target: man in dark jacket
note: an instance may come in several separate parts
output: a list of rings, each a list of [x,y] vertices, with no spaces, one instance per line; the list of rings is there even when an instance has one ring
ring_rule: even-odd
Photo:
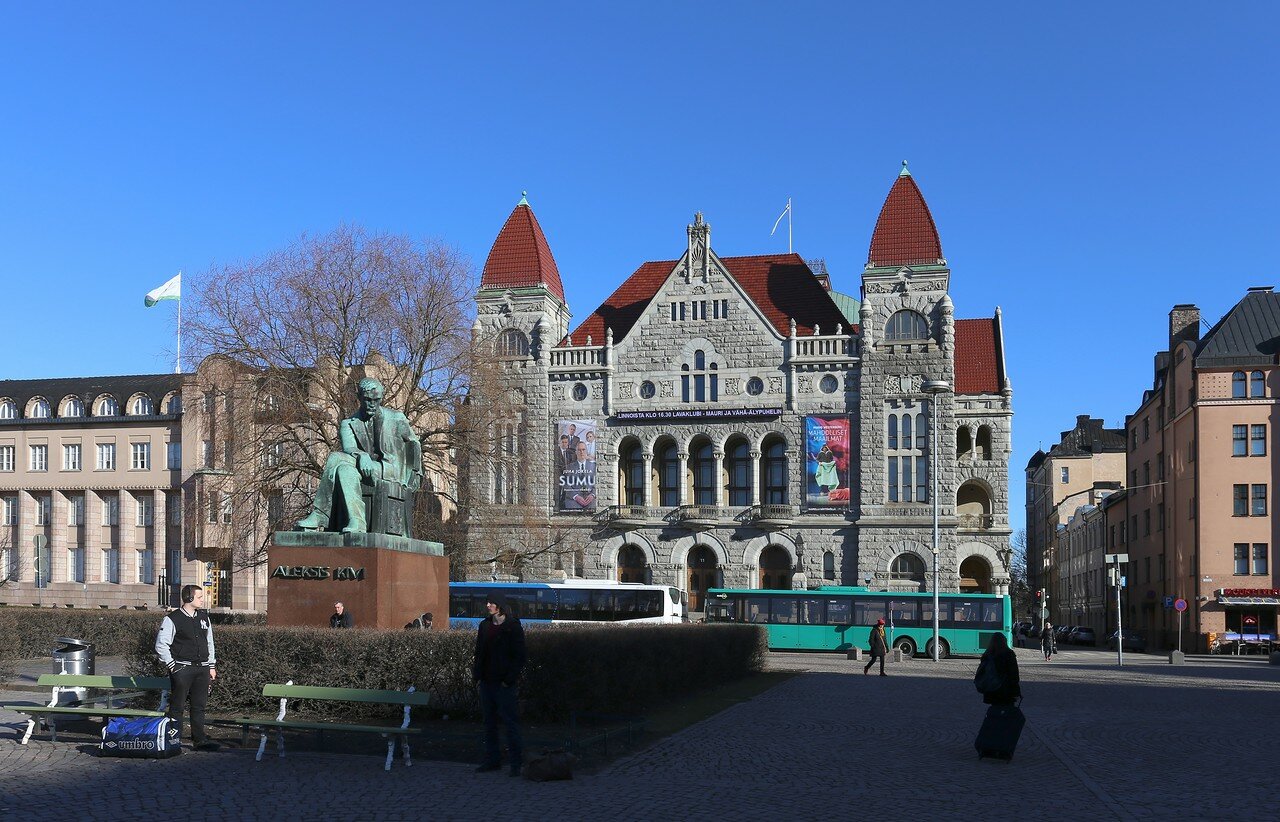
[[[199,586],[186,584],[181,590],[182,606],[164,617],[154,647],[161,662],[170,673],[171,693],[168,715],[180,728],[186,703],[190,701],[191,731],[195,747],[200,750],[216,750],[219,744],[207,739],[204,722],[204,712],[211,684],[217,677],[215,650],[211,622],[205,606],[205,590]]]
[[[880,669],[879,674],[886,677],[884,666],[887,649],[884,626],[886,622],[882,617],[871,630],[869,638],[870,659],[864,669],[864,675],[868,674],[870,669],[875,663],[878,657]]]
[[[1004,633],[995,633],[979,664],[979,672],[987,665],[993,666],[999,680],[999,685],[996,689],[984,692],[983,703],[991,705],[1013,705],[1016,699],[1021,699],[1020,680],[1016,655],[1008,645]]]
[[[485,728],[485,760],[476,770],[480,772],[496,771],[501,768],[498,729],[499,718],[505,728],[508,746],[508,763],[510,776],[519,776],[522,764],[522,742],[517,716],[518,701],[517,686],[526,658],[525,639],[522,625],[501,595],[494,593],[488,596],[486,603],[488,614],[479,624],[473,666],[473,679],[478,685]]]
[[[354,621],[352,615],[346,611],[344,604],[341,602],[336,602],[334,606],[335,611],[330,618],[330,629],[345,629],[354,627]]]

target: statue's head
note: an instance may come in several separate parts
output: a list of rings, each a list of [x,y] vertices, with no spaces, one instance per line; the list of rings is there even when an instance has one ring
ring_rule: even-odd
[[[364,378],[358,384],[357,394],[360,401],[361,409],[367,416],[376,413],[381,404],[384,394],[384,387],[379,380],[372,378]]]

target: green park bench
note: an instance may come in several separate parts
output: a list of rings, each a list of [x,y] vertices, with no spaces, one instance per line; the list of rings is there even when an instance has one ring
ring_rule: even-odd
[[[0,709],[26,714],[30,717],[20,744],[27,744],[39,720],[44,722],[50,730],[51,740],[56,742],[58,718],[165,717],[171,682],[167,677],[144,677],[93,675],[45,674],[38,677],[38,686],[52,688],[51,701],[46,705],[35,703],[19,703],[0,705]],[[122,704],[152,692],[160,692],[159,709],[151,710],[126,707]],[[72,689],[89,689],[103,693],[65,705],[58,704],[63,691]]]
[[[261,736],[255,760],[261,761],[266,746],[268,730],[274,728],[280,757],[285,756],[283,734],[284,730],[331,731],[350,733],[376,733],[388,739],[384,770],[390,771],[394,757],[396,740],[401,740],[405,767],[411,766],[408,737],[420,734],[422,730],[409,727],[411,706],[427,706],[429,694],[415,692],[412,686],[406,691],[375,690],[305,686],[294,685],[291,681],[284,684],[266,684],[263,689],[263,697],[279,699],[279,710],[274,719],[245,717],[232,720],[242,728],[242,745],[250,730],[258,729]],[[289,699],[302,699],[319,701],[398,705],[403,707],[403,720],[400,726],[353,724],[329,721],[302,721],[285,719]]]

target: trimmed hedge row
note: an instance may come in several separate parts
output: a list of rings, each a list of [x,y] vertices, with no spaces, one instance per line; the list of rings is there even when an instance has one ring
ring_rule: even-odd
[[[50,656],[56,637],[69,637],[82,639],[95,645],[96,656],[112,656],[125,655],[133,649],[139,632],[150,631],[153,641],[163,616],[161,611],[98,610],[24,607],[0,607],[0,659],[31,659]],[[216,613],[212,615],[215,624],[265,624],[265,614],[222,614]]]
[[[520,688],[526,718],[563,721],[572,710],[639,715],[664,702],[762,670],[767,647],[764,629],[747,625],[596,626],[536,628],[526,632],[529,662]],[[210,696],[208,711],[221,715],[271,713],[275,706],[261,696],[263,684],[290,681],[300,685],[403,690],[410,685],[432,694],[432,710],[472,716],[479,711],[470,674],[475,634],[470,631],[335,631],[319,629],[228,626],[215,631],[219,676]],[[396,716],[396,710],[382,707],[299,702],[290,711],[316,718]],[[154,631],[136,633],[129,657],[130,672],[152,675],[164,673],[153,655]]]

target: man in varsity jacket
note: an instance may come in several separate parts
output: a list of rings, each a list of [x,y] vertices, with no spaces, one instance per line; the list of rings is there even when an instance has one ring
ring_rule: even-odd
[[[218,744],[207,739],[204,724],[204,714],[211,683],[216,677],[216,663],[214,643],[210,618],[205,606],[205,591],[199,585],[185,585],[181,591],[182,607],[171,612],[163,619],[154,647],[161,661],[170,672],[171,691],[168,715],[181,727],[186,701],[190,698],[192,739],[196,748],[202,750],[217,750]]]

